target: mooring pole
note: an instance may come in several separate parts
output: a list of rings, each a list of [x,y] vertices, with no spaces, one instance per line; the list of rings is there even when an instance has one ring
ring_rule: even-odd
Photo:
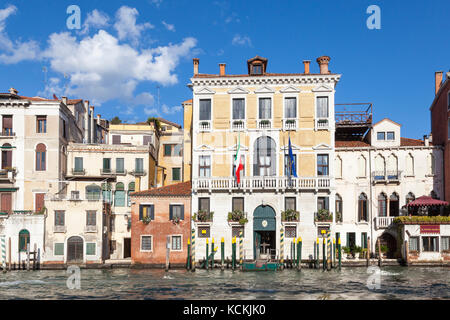
[[[333,250],[332,254],[333,256],[333,260],[332,267],[335,268],[336,268],[336,242],[334,237],[333,239]]]
[[[338,265],[340,271],[341,269],[341,260],[342,256],[341,258],[342,253],[341,246],[341,240],[339,236],[338,241],[338,246],[337,244],[338,250]]]
[[[170,256],[169,257],[170,253],[170,236],[167,236],[166,241],[166,262],[165,271],[167,272],[169,270]]]
[[[239,250],[240,258],[240,262],[239,262],[241,270],[243,269],[243,234],[242,229],[239,234]]]
[[[326,250],[325,243],[326,239],[325,234],[325,230],[323,230],[321,231],[322,237],[322,259],[323,257],[322,266],[323,270],[326,270]]]
[[[301,237],[298,238],[297,247],[297,270],[301,270],[301,262],[302,246],[302,241]]]
[[[33,259],[33,270],[36,270],[36,263],[37,249],[37,245],[35,242],[34,246]]]
[[[284,268],[284,230],[282,226],[280,229],[280,267],[282,271]]]
[[[11,270],[11,239],[9,236],[8,241],[8,268],[10,272]]]
[[[382,263],[381,248],[380,239],[377,240],[378,246],[378,252],[379,260],[378,258],[379,262],[378,260],[379,267],[382,267]]]
[[[192,267],[191,271],[194,272],[196,267],[195,264],[195,229],[192,229],[191,234],[191,240],[192,244],[191,245],[192,253],[192,257],[191,261],[192,263]]]
[[[187,270],[190,270],[191,266],[190,259],[191,261],[191,249],[190,238],[188,238],[187,253]]]
[[[367,250],[366,252],[367,256],[366,258],[367,260],[366,259],[367,263],[366,261],[367,268],[370,264],[370,242],[371,244],[370,240],[371,241],[370,237],[368,237],[367,244]]]
[[[211,268],[213,271],[214,267],[214,260],[216,247],[215,249],[215,243],[214,238],[212,238],[211,249],[212,258],[211,261]]]
[[[26,250],[27,258],[27,271],[31,270],[30,269],[30,245],[31,244],[27,243],[27,252]]]
[[[209,259],[208,255],[209,251],[209,241],[207,237],[206,240],[206,252],[205,265],[205,269],[208,270],[209,264]]]
[[[232,240],[232,270],[235,270],[236,262],[236,237],[233,237]]]
[[[224,255],[225,251],[224,253],[225,246],[224,241],[224,237],[222,237],[221,240],[221,270],[224,270]]]
[[[6,272],[6,249],[5,236],[1,236],[1,248],[2,266],[3,272]]]
[[[332,256],[331,258],[332,252],[332,247],[331,240],[330,231],[328,231],[327,236],[327,270],[330,271],[332,266]]]
[[[316,269],[319,269],[319,260],[320,258],[319,253],[320,255],[319,248],[319,239],[317,236],[316,247],[317,252],[316,257]]]

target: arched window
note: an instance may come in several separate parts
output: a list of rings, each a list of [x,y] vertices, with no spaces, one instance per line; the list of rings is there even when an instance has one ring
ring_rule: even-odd
[[[358,177],[366,177],[366,159],[362,154],[358,159]]]
[[[381,193],[378,197],[378,216],[381,217],[386,217],[387,215],[387,196],[383,193]]]
[[[414,176],[414,159],[412,155],[410,154],[409,153],[406,157],[406,175],[409,176]]]
[[[24,250],[25,252],[27,251],[27,247],[30,243],[30,234],[28,230],[24,229],[22,229],[19,233],[19,251],[23,252]]]
[[[112,197],[111,184],[109,183],[103,183],[102,186],[102,193],[103,201],[108,203],[111,204],[112,202]]]
[[[397,157],[393,154],[392,154],[388,157],[387,164],[387,171],[386,176],[387,174],[388,179],[398,179],[398,161]]]
[[[343,215],[342,217],[343,209],[343,204],[342,197],[338,194],[336,194],[335,206],[336,214],[336,222],[342,222],[343,220]]]
[[[12,147],[9,143],[5,143],[2,147],[2,164],[1,168],[3,169],[7,169],[12,168]]]
[[[385,160],[383,156],[379,155],[377,155],[375,159],[375,170],[374,179],[379,180],[384,180],[385,178]]]
[[[134,192],[135,190],[135,182],[130,182],[128,186],[128,202],[127,204],[129,208],[131,205],[131,199],[130,194]]]
[[[364,221],[368,222],[368,213],[367,196],[363,193],[361,193],[358,199],[358,220],[359,222]]]
[[[413,193],[409,192],[406,197],[406,204],[407,204],[415,200],[415,197]]]
[[[36,146],[36,171],[46,171],[46,146],[43,144],[41,143]]]
[[[254,176],[276,176],[276,151],[275,142],[272,138],[268,137],[260,137],[255,141],[254,162]]]
[[[101,188],[97,185],[94,184],[86,186],[86,199],[91,201],[95,201],[100,200],[101,190]]]
[[[399,197],[395,192],[390,196],[389,209],[389,215],[392,216],[399,216]]]
[[[124,184],[120,182],[116,184],[116,187],[114,197],[114,205],[117,207],[124,207],[125,205],[125,191]]]
[[[342,178],[342,159],[338,156],[335,161],[336,166],[335,167],[335,174],[336,178]]]

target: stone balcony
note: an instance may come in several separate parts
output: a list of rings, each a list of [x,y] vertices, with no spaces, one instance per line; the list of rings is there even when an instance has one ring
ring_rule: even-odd
[[[331,179],[328,177],[309,177],[289,178],[285,176],[259,176],[254,177],[242,177],[239,185],[234,177],[223,177],[197,178],[192,180],[192,187],[194,191],[201,190],[206,190],[210,191],[215,190],[224,190],[228,191],[237,190],[270,190],[279,191],[288,189],[289,190],[308,190],[329,189]]]
[[[375,217],[375,228],[378,229],[385,229],[389,227],[393,224],[393,220],[397,217],[393,217],[387,216],[389,217]]]

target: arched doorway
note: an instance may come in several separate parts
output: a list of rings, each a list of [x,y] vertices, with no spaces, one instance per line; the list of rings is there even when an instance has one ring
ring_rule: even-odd
[[[256,208],[253,214],[254,248],[254,257],[257,258],[261,254],[270,253],[272,257],[276,254],[275,250],[276,248],[276,225],[275,212],[273,208],[269,206],[265,206],[261,205]]]
[[[73,236],[68,239],[67,244],[67,262],[79,262],[77,263],[83,262],[83,240],[81,237],[77,236]]]
[[[397,241],[394,236],[386,232],[385,232],[378,238],[380,242],[381,247],[382,246],[386,246],[387,248],[387,258],[390,259],[396,258],[395,257],[397,249]]]

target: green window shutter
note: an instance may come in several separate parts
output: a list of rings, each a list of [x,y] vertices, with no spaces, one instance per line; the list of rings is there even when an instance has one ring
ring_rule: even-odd
[[[55,243],[54,251],[54,255],[57,256],[63,256],[64,254],[64,243]]]
[[[140,221],[143,220],[143,207],[141,204],[139,207],[139,219]]]
[[[150,216],[151,220],[155,220],[154,213],[154,205],[150,205]]]
[[[86,243],[86,255],[95,255],[96,253],[96,243]]]
[[[184,220],[184,205],[181,205],[181,220]]]
[[[116,171],[119,173],[123,173],[124,171],[124,158],[117,158],[116,161]]]
[[[81,157],[75,157],[75,171],[77,172],[81,172],[83,169],[83,158]]]
[[[171,156],[172,152],[172,145],[168,144],[167,144],[165,145],[164,146],[164,156]]]
[[[173,220],[173,205],[169,205],[169,220]]]
[[[346,246],[349,247],[350,247],[350,233],[347,232]]]
[[[174,181],[178,181],[182,180],[180,178],[180,168],[172,168],[172,180]]]
[[[125,205],[125,191],[115,191],[115,206],[118,207],[124,207]]]

